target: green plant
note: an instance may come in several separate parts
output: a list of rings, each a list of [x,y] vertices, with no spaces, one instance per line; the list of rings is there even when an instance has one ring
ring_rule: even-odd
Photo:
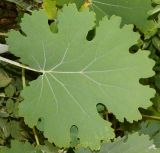
[[[21,58],[16,61],[1,56],[2,66],[6,63],[11,64],[6,71],[10,72],[10,66],[19,71],[22,69],[22,83],[17,84],[22,88],[17,89],[14,82],[10,85],[11,80],[6,72],[2,72],[2,78],[8,81],[0,87],[5,89],[4,97],[11,99],[16,95],[17,107],[14,101],[8,101],[4,108],[11,114],[13,113],[13,118],[18,118],[18,123],[12,121],[9,126],[6,119],[2,119],[3,126],[8,132],[3,138],[13,135],[12,137],[19,140],[30,140],[31,144],[11,140],[11,150],[3,146],[0,152],[20,152],[24,148],[30,152],[57,152],[57,147],[66,149],[70,147],[75,148],[75,152],[90,152],[90,150],[82,149],[87,147],[93,150],[99,150],[102,144],[100,152],[104,152],[104,150],[115,153],[121,150],[123,152],[134,153],[134,150],[142,152],[160,152],[156,145],[146,136],[140,135],[137,133],[129,134],[128,139],[126,135],[134,130],[142,134],[148,134],[139,120],[143,117],[154,118],[153,114],[158,111],[154,109],[150,100],[155,94],[155,89],[141,84],[152,84],[147,82],[153,79],[144,79],[139,84],[139,79],[144,78],[153,77],[154,73],[153,69],[155,62],[147,56],[150,55],[154,60],[157,56],[153,52],[153,45],[157,46],[158,38],[154,36],[158,31],[158,20],[147,19],[147,12],[152,8],[150,1],[143,2],[139,0],[128,2],[122,0],[118,2],[112,1],[113,3],[98,1],[79,3],[75,1],[80,11],[78,11],[75,4],[65,4],[51,0],[45,2],[43,6],[47,13],[47,17],[44,10],[33,11],[31,15],[25,14],[22,19],[21,28],[21,32],[11,30],[8,34],[7,43],[12,54]],[[19,130],[25,131],[25,137],[15,136],[7,129],[14,125]],[[132,13],[136,10],[142,17],[137,20],[136,15],[129,19],[128,14]],[[55,19],[53,27],[48,25],[48,19]],[[99,14],[98,10],[108,15],[108,17]],[[124,137],[115,139],[115,135],[123,135]],[[119,134],[115,131],[119,128],[123,131]],[[133,25],[126,25],[126,23],[133,24],[137,27],[133,30]],[[54,4],[53,8],[48,8],[50,3]],[[141,141],[144,141],[142,146],[137,146]],[[24,122],[30,127],[22,126]],[[155,11],[150,15],[154,15],[159,11]],[[144,39],[140,39],[139,31]],[[156,97],[152,100],[155,104]],[[113,7],[112,11],[107,7]],[[56,10],[54,15],[52,9]],[[145,50],[146,48],[151,50],[151,55],[149,50]],[[115,142],[108,142],[112,139]],[[17,96],[14,91],[18,91]],[[14,112],[16,108],[16,117]],[[20,117],[24,117],[24,121]],[[134,149],[132,145],[136,145]],[[96,6],[96,3],[101,5]],[[141,108],[141,113],[138,109]],[[145,10],[140,7],[143,6]],[[149,108],[148,110],[143,110]]]

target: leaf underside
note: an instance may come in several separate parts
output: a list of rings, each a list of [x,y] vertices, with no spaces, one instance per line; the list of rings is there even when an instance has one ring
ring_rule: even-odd
[[[148,51],[140,51],[135,54],[129,54],[129,48],[136,43],[139,38],[138,34],[133,32],[133,25],[126,25],[120,28],[121,18],[116,16],[110,18],[104,17],[96,29],[96,34],[93,40],[89,41],[86,38],[88,31],[92,29],[95,25],[95,18],[94,13],[87,10],[78,13],[75,5],[71,4],[64,7],[62,11],[58,15],[58,33],[52,33],[49,28],[45,14],[43,10],[33,12],[32,17],[26,14],[22,20],[21,26],[27,37],[24,36],[17,32],[12,30],[9,34],[7,41],[12,52],[21,58],[21,62],[43,73],[39,78],[31,82],[29,87],[26,87],[22,92],[24,100],[20,105],[20,115],[24,117],[26,123],[31,127],[35,126],[40,118],[43,120],[43,128],[44,134],[50,141],[55,143],[58,147],[69,147],[70,143],[70,129],[74,124],[78,129],[78,136],[80,140],[80,146],[89,147],[92,149],[99,149],[101,140],[108,141],[115,136],[110,122],[103,120],[97,112],[96,104],[100,103],[104,104],[110,112],[114,113],[117,118],[122,121],[126,118],[129,122],[142,118],[137,108],[141,107],[146,108],[151,105],[150,98],[156,93],[151,88],[143,86],[139,84],[139,78],[145,78],[153,75],[152,69],[154,62],[148,58]]]
[[[127,141],[125,137],[121,138],[117,138],[117,140],[116,141],[111,143],[103,144],[100,151],[97,152],[99,153],[131,153],[159,153],[160,151],[160,149],[157,149],[153,143],[154,142],[150,141],[148,136],[144,135],[139,136],[138,133],[134,133],[134,134],[129,135],[127,139]],[[84,149],[82,148],[78,150],[77,149],[76,153],[94,153],[89,150],[90,149]]]
[[[96,12],[97,18],[99,21],[103,16],[108,15],[108,16],[117,15],[122,17],[122,19],[123,23],[128,24],[135,24],[141,31],[145,33],[149,30],[151,30],[146,27],[146,25],[151,26],[151,23],[154,27],[154,24],[146,18],[148,18],[148,16],[147,12],[152,9],[151,2],[150,0],[112,0],[92,0],[90,6],[90,8]]]

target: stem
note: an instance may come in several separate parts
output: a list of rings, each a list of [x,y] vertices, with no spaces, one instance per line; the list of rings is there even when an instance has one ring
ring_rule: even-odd
[[[26,69],[22,68],[22,83],[23,89],[26,85],[25,74],[25,70]]]
[[[23,89],[26,85],[25,72],[25,70],[22,66],[22,83]],[[40,145],[37,133],[36,134],[36,129],[34,125],[33,130],[34,135],[36,142],[37,146]]]
[[[35,127],[33,127],[33,131],[36,142],[37,146],[40,145],[38,137],[36,131]]]
[[[0,36],[9,36],[7,35],[9,34],[5,33],[0,32]]]
[[[0,61],[2,61],[10,64],[24,69],[30,70],[36,72],[42,72],[43,74],[43,71],[37,70],[24,65],[19,63],[5,58],[0,56]]]
[[[155,116],[143,115],[142,113],[142,117],[145,118],[157,120],[160,120],[160,117],[159,116]]]

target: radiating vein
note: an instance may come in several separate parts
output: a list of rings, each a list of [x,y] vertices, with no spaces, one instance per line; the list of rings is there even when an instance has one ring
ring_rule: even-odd
[[[40,94],[38,99],[40,102],[40,100],[42,96],[43,90],[43,86],[44,84],[43,83],[44,75],[42,75],[41,81]],[[39,70],[43,70],[42,69],[39,63],[35,58],[34,56],[31,56],[35,62],[36,64],[39,68]]]
[[[46,60],[46,53],[44,52],[46,52],[43,40],[42,42],[43,52],[43,59],[44,57],[43,61],[44,59],[43,68],[43,72],[45,70],[47,58]]]
[[[38,98],[39,100],[39,102],[42,96],[44,85],[44,81],[43,83],[44,79],[44,75],[43,73],[41,80],[41,85],[39,98]]]
[[[102,58],[103,58],[108,55],[111,55],[116,52],[113,51],[119,47],[120,46],[118,46],[114,48],[102,55],[98,57],[94,56],[96,57],[94,58],[83,68],[82,69],[81,71],[85,72],[83,71],[87,72],[85,70],[88,68],[98,60]],[[97,49],[96,48],[96,50],[97,50]]]
[[[80,107],[81,111],[89,117],[88,113],[87,113],[83,107],[81,106],[77,100],[70,92],[63,82],[62,82],[56,78],[53,74],[49,73],[49,75],[61,85],[69,96],[73,99],[76,104]]]
[[[41,72],[42,69],[39,63],[35,58],[35,57],[31,55],[31,57],[34,61],[35,63],[38,67]]]
[[[61,65],[62,64],[63,64],[65,58],[69,49],[70,45],[70,44],[69,42],[63,56],[62,57],[61,61],[51,69],[51,71],[55,69]]]
[[[125,90],[128,92],[128,89],[127,89],[123,87],[113,85],[107,84],[102,83],[95,80],[89,76],[83,73],[82,74],[82,75],[91,81],[99,86],[111,87],[118,88]]]
[[[107,12],[103,11],[103,9],[102,9],[98,6],[93,3],[92,5],[95,7],[101,12],[105,15],[107,14],[105,13]]]
[[[89,62],[81,71],[83,72],[93,64],[96,60],[96,58],[95,58]]]
[[[93,0],[93,4],[94,3],[100,4],[108,6],[121,8],[126,9],[132,9],[132,8],[120,5],[118,5],[107,3],[101,2],[94,0]]]
[[[104,73],[108,72],[121,71],[132,70],[136,67],[133,67],[129,66],[131,67],[126,67],[122,68],[124,67],[120,68],[113,69],[99,70],[101,71],[95,70],[87,71],[83,71],[83,73]]]
[[[56,104],[56,113],[58,113],[58,101],[55,94],[51,84],[46,74],[44,74],[46,78],[47,82],[49,86],[53,96]]]

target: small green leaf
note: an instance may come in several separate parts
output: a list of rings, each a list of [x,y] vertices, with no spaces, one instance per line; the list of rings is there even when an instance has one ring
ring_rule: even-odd
[[[55,19],[55,18],[57,14],[56,0],[43,0],[43,5],[42,5],[45,10],[49,20],[51,20]]]
[[[5,87],[10,83],[12,79],[11,79],[3,69],[0,69],[0,88]]]
[[[17,121],[12,120],[11,122],[10,120],[10,125],[11,129],[10,130],[12,138],[19,140],[26,140],[27,136],[28,137],[27,133],[28,132],[23,129],[20,120],[19,122]]]
[[[36,153],[36,152],[33,146],[31,146],[28,142],[22,143],[16,140],[15,141],[11,141],[11,148],[10,149],[6,147],[3,147],[0,151],[0,153],[23,153],[21,152],[30,153]]]
[[[5,88],[5,92],[6,96],[10,97],[14,97],[13,96],[16,90],[14,86],[11,84],[9,85]]]
[[[160,0],[152,0],[152,2],[156,4],[160,4]]]
[[[12,139],[11,144],[11,148],[4,147],[0,148],[0,153],[24,153],[22,152],[27,153],[57,153],[59,152],[55,149],[53,149],[54,147],[51,148],[50,145],[49,147],[47,143],[45,146],[41,145],[37,146],[36,148],[31,145],[31,144],[27,142],[23,143],[16,140],[13,141]]]
[[[153,15],[159,12],[160,12],[160,5],[157,5],[157,6],[153,8],[153,9],[148,12],[148,15]]]
[[[7,119],[0,118],[0,137],[4,139],[10,136],[10,125],[7,121]]]
[[[6,108],[8,113],[12,113],[14,109],[14,101],[12,99],[8,99],[6,102]]]
[[[154,38],[153,36],[152,42],[155,48],[160,52],[160,38],[156,36]]]

